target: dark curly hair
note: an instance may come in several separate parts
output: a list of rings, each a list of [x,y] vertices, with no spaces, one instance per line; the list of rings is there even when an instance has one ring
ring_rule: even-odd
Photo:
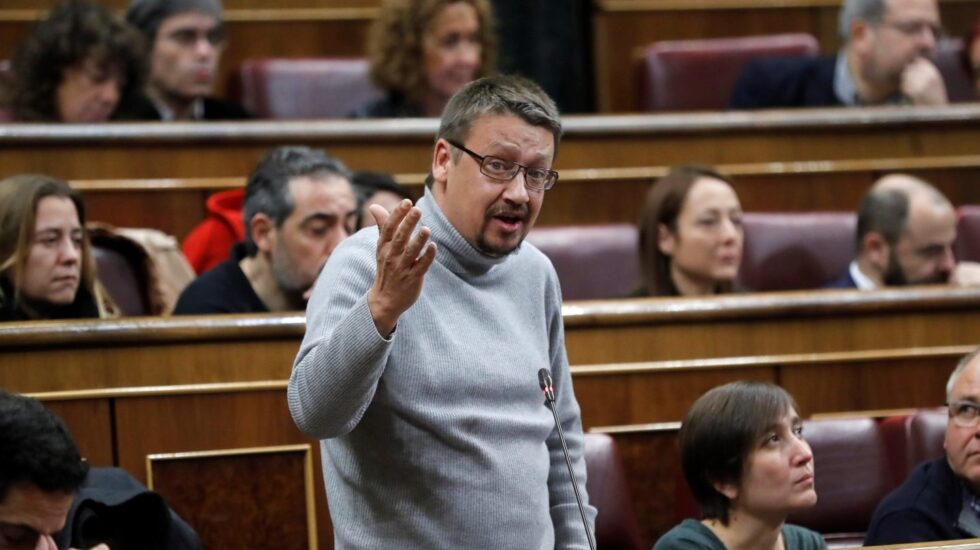
[[[26,482],[46,492],[72,493],[80,487],[88,473],[88,464],[82,459],[68,430],[60,418],[34,399],[0,390],[0,503],[4,500],[13,485]]]
[[[469,4],[476,10],[480,22],[479,37],[481,48],[481,64],[475,78],[479,78],[493,73],[496,61],[496,40],[493,15],[488,0],[387,0],[382,3],[379,15],[370,28],[367,47],[370,64],[370,78],[379,88],[402,95],[412,102],[419,102],[427,85],[422,61],[423,51],[423,39],[430,26],[445,7],[458,2]]]
[[[58,121],[60,116],[56,102],[56,93],[65,71],[93,58],[101,69],[118,72],[123,80],[119,103],[141,91],[145,76],[144,44],[140,33],[115,16],[107,7],[81,0],[70,0],[53,8],[46,19],[38,23],[16,53],[11,64],[12,78],[4,102],[11,107],[17,119],[27,121]]]

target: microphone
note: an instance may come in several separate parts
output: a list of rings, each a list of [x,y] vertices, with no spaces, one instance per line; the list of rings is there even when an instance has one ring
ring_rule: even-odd
[[[572,465],[558,414],[555,405],[555,396],[552,378],[550,372],[547,368],[541,368],[538,372],[539,385],[545,396],[545,406],[552,411],[570,478],[589,544],[591,550],[596,550],[596,546],[593,534],[589,528],[584,507],[576,479],[575,478]]]

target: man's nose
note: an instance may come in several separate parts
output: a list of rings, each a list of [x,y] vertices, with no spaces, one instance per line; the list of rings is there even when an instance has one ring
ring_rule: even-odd
[[[503,194],[504,198],[510,202],[518,204],[523,204],[529,202],[529,191],[526,186],[526,171],[522,168],[515,177],[510,180],[506,185]]]

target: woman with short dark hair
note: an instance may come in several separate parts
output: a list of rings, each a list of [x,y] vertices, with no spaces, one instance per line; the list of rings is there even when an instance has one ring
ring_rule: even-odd
[[[818,498],[814,488],[813,454],[802,436],[802,424],[793,398],[780,387],[768,383],[740,381],[717,387],[702,395],[686,413],[679,436],[682,466],[685,478],[701,509],[703,520],[687,519],[664,535],[653,550],[816,550],[827,547],[818,533],[784,522],[791,512],[813,506]]]

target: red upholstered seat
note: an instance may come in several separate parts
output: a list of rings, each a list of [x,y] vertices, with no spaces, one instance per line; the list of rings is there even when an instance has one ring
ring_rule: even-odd
[[[344,117],[362,104],[379,97],[381,93],[371,84],[368,75],[368,62],[364,59],[274,59],[252,59],[244,61],[238,71],[237,79],[231,87],[233,95],[256,116],[260,118],[291,119],[302,118],[335,118]]]
[[[859,545],[872,515],[879,502],[892,488],[891,471],[894,466],[890,461],[885,439],[873,418],[847,418],[845,419],[809,420],[804,423],[804,435],[813,450],[818,502],[814,507],[792,514],[787,521],[821,532],[830,543],[853,542]]]
[[[623,297],[639,282],[638,273],[637,228],[630,224],[610,224],[608,225],[540,227],[531,231],[526,239],[549,257],[556,269],[561,286],[563,299],[574,300]]]
[[[908,421],[906,462],[907,466],[907,473],[914,469],[920,463],[943,456],[945,452],[943,446],[948,416],[945,408],[937,409],[921,410],[910,416]]]
[[[625,475],[618,450],[613,439],[605,434],[585,433],[585,458],[587,470],[587,490],[589,501],[598,511],[595,534],[597,547],[603,550],[640,550],[643,546]]]
[[[740,286],[750,290],[763,291],[820,288],[843,274],[855,253],[856,216],[852,213],[819,212],[815,213],[745,213],[743,223],[745,236],[743,258],[738,278]]]
[[[959,218],[957,226],[957,238],[954,245],[954,252],[958,261],[971,261],[975,262],[980,261],[980,206],[962,206],[957,209]]]
[[[980,98],[975,97],[972,83],[969,75],[966,71],[961,58],[961,54],[963,46],[961,38],[941,40],[937,46],[936,65],[943,77],[946,86],[948,99],[952,102],[973,102]]]
[[[744,65],[753,58],[777,56],[816,56],[820,50],[817,41],[811,34],[792,34],[731,38],[655,42],[644,50],[638,64],[637,81],[639,89],[637,109],[643,111],[719,110],[726,108],[734,85]]]

